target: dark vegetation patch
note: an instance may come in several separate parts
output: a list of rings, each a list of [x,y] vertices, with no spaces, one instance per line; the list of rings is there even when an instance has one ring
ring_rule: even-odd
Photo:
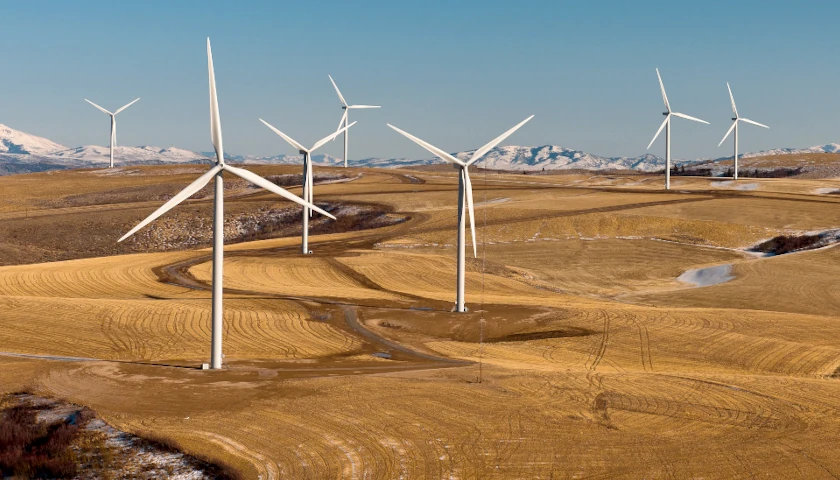
[[[766,253],[774,255],[779,255],[801,250],[805,250],[819,247],[825,245],[825,236],[820,234],[815,235],[782,235],[763,242],[751,248],[750,251]]]
[[[51,422],[38,422],[37,415],[43,408],[28,402],[22,402],[10,406],[4,409],[0,418],[0,471],[3,477],[34,478],[71,478],[77,475],[79,454],[72,447],[89,421],[95,417],[92,411],[82,408],[66,418]]]
[[[393,214],[391,210],[380,206],[375,207],[369,206],[341,206],[335,211],[320,206],[338,218],[334,221],[330,221],[322,222],[310,227],[310,234],[322,234],[337,233],[384,227],[405,222],[409,217]]]
[[[303,184],[303,174],[282,174],[280,175],[270,175],[265,177],[266,179],[279,186],[283,187],[298,186]],[[316,184],[341,180],[349,179],[354,177],[345,174],[329,173],[313,173],[313,183]]]
[[[7,219],[0,230],[0,265],[27,264],[132,253],[170,251],[211,246],[213,206],[211,201],[191,204],[180,205],[120,244],[115,241],[153,211],[151,207],[125,209],[119,208],[59,215],[49,215]],[[285,202],[255,200],[226,202],[224,228],[226,244],[265,239],[296,236],[301,235],[301,207]],[[394,213],[389,207],[372,204],[346,204],[317,202],[319,206],[337,216],[339,221],[330,220],[316,213],[310,220],[310,234],[321,234],[377,228],[404,222],[410,217]]]
[[[711,168],[705,167],[691,167],[687,168],[684,166],[673,166],[671,173],[672,176],[702,176],[706,177],[713,176],[713,172]]]
[[[758,168],[750,169],[741,167],[739,170],[739,177],[750,178],[783,178],[797,176],[807,172],[803,167],[788,168],[784,167],[776,168]],[[672,167],[671,175],[674,176],[730,177],[734,177],[734,167],[728,167],[726,171],[721,172],[704,164],[685,167],[685,165]],[[663,169],[660,173],[664,173]]]
[[[28,393],[17,393],[0,398],[0,477],[22,479],[46,478],[55,479],[84,478],[132,478],[141,479],[164,478],[180,474],[199,473],[201,478],[232,479],[243,478],[239,472],[225,463],[188,453],[175,441],[157,435],[147,434],[139,436],[119,432],[106,424],[90,409],[69,403],[34,396]]]
[[[484,340],[489,343],[510,342],[517,342],[535,340],[554,338],[562,338],[588,336],[597,333],[594,331],[582,328],[572,327],[562,327],[564,328],[551,330],[510,334],[499,337],[491,338]]]
[[[337,233],[384,227],[404,222],[408,217],[392,214],[390,210],[384,207],[365,205],[346,205],[315,202],[317,206],[336,216],[336,220],[329,219],[314,211],[309,221],[309,235]],[[302,224],[301,218],[302,212],[301,207],[291,207],[282,210],[270,211],[268,216],[255,222],[245,222],[237,236],[226,236],[226,243],[237,243],[241,242],[300,235]]]
[[[805,173],[805,170],[801,167],[797,167],[795,168],[784,168],[762,169],[739,169],[739,177],[752,178],[783,178],[796,176]],[[728,176],[732,176],[731,172]]]

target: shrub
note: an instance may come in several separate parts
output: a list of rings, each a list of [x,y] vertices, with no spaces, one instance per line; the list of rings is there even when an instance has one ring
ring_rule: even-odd
[[[807,235],[797,236],[781,235],[761,243],[750,250],[752,251],[770,253],[775,255],[779,255],[807,248],[819,243],[823,238],[819,235]]]
[[[79,426],[62,421],[47,425],[37,421],[37,408],[28,402],[5,409],[0,420],[0,473],[4,476],[15,476],[27,478],[73,478],[77,472],[76,456],[70,446],[79,432]]]

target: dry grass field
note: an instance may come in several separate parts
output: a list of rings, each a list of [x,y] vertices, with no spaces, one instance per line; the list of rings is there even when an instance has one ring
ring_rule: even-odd
[[[479,256],[467,255],[467,314],[450,313],[454,300],[457,177],[451,169],[382,170],[349,168],[350,181],[315,186],[315,200],[349,208],[374,205],[401,220],[383,227],[311,236],[312,256],[301,256],[296,235],[232,243],[225,248],[225,370],[200,371],[210,352],[210,253],[205,244],[159,243],[147,254],[143,243],[115,246],[115,239],[194,177],[197,166],[65,171],[0,177],[0,258],[0,393],[28,390],[90,407],[114,427],[130,432],[154,432],[206,457],[225,461],[248,478],[542,478],[840,478],[840,273],[840,250],[831,247],[762,258],[746,249],[768,238],[840,228],[840,197],[820,189],[840,188],[840,179],[745,179],[729,183],[694,177],[675,178],[672,192],[662,192],[662,176],[573,173],[558,175],[473,174]],[[231,181],[227,205],[231,216],[284,211],[289,203]],[[210,201],[200,193],[170,217],[169,229],[210,229]],[[730,264],[732,280],[701,288],[677,279],[684,271]],[[260,175],[298,173],[299,167],[253,166]]]

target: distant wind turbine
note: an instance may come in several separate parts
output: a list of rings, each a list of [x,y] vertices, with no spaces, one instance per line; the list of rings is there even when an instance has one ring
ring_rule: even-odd
[[[436,156],[455,165],[459,172],[458,221],[457,264],[457,279],[455,312],[466,312],[464,301],[465,267],[465,219],[466,209],[469,209],[470,224],[474,256],[477,257],[477,249],[475,233],[472,187],[468,171],[468,167],[476,162],[488,152],[516,131],[535,116],[532,115],[474,152],[468,161],[463,161],[428,143],[392,125],[386,124],[391,128],[414,142]]]
[[[303,163],[303,179],[302,196],[308,202],[314,204],[312,164],[311,159],[311,153],[343,132],[345,132],[357,122],[354,122],[340,129],[316,142],[311,148],[307,149],[293,139],[260,118],[260,121],[295,148],[304,156]],[[302,216],[302,239],[301,250],[303,254],[311,254],[308,245],[309,218],[312,214],[309,208],[304,205]]]
[[[670,107],[661,77],[657,67],[656,71],[659,82],[664,103],[667,111],[663,113],[666,117],[647,148],[649,149],[660,133],[667,126],[665,139],[666,145],[666,179],[665,188],[670,190],[671,150],[671,136],[670,132],[671,128],[671,117],[674,116],[702,123],[709,124],[709,122],[677,112],[673,112]]]
[[[138,98],[118,109],[113,113],[92,102],[87,99],[84,100],[101,111],[109,115],[111,119],[110,152],[109,150],[110,157],[109,168],[114,168],[114,150],[116,146],[116,115],[126,109],[133,104],[140,100],[139,96]]]
[[[344,112],[339,122],[338,129],[342,129],[342,125],[347,126],[349,118],[349,109],[362,109],[381,108],[380,106],[370,105],[348,105],[332,77],[328,75],[329,78],[333,85],[342,104],[342,108]],[[344,167],[347,168],[348,164],[348,141],[349,135],[346,129],[344,130]]]
[[[220,119],[210,41],[208,37],[207,44],[210,102],[210,124],[211,136],[216,155],[216,165],[168,201],[118,240],[119,243],[129,237],[206,186],[211,179],[215,179],[213,230],[212,293],[212,316],[211,359],[210,368],[217,369],[222,368],[223,279],[224,211],[224,201],[223,172],[227,171],[249,182],[297,203],[313,209],[330,218],[335,219],[332,215],[298,197],[269,181],[249,171],[225,164]]]
[[[738,180],[738,122],[741,121],[769,129],[769,127],[746,118],[739,117],[732,92],[728,82],[726,82],[729,93],[734,116],[732,125],[719,144],[720,147],[722,144],[734,129],[734,179]]]

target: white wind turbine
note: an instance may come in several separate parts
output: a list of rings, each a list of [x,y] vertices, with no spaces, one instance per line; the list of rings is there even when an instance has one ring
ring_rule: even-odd
[[[333,139],[339,134],[345,132],[357,122],[354,122],[349,125],[342,128],[316,142],[311,148],[307,149],[293,139],[260,118],[260,121],[289,143],[293,147],[297,149],[304,156],[303,161],[303,177],[302,196],[308,202],[314,204],[313,189],[313,178],[311,157],[311,153],[326,143]],[[303,254],[311,254],[308,245],[308,241],[309,219],[312,215],[310,209],[304,204],[302,215],[302,239],[301,250]]]
[[[649,149],[658,136],[661,132],[663,128],[667,127],[665,139],[666,145],[666,179],[665,188],[670,190],[670,180],[671,158],[670,151],[671,147],[670,143],[671,117],[675,116],[702,123],[709,124],[709,122],[677,112],[673,112],[670,107],[661,77],[657,67],[656,71],[658,78],[664,103],[667,111],[663,113],[666,117],[647,148]]]
[[[118,109],[113,113],[92,102],[87,99],[84,100],[101,111],[109,115],[111,119],[110,152],[109,150],[110,158],[109,168],[114,168],[114,150],[116,146],[116,115],[123,111],[136,102],[140,100],[139,96],[138,98]]]
[[[720,147],[722,144],[734,129],[734,179],[738,180],[738,122],[741,121],[769,129],[769,127],[746,118],[739,117],[732,92],[727,81],[727,86],[729,93],[734,116],[732,125],[719,144]]]
[[[269,181],[249,171],[229,165],[224,162],[224,155],[221,129],[210,40],[208,38],[207,45],[210,103],[210,124],[211,136],[216,155],[216,165],[168,201],[117,241],[121,242],[197,192],[209,183],[211,179],[215,179],[213,230],[212,293],[212,318],[211,359],[210,368],[217,369],[222,367],[223,278],[224,202],[223,172],[227,171],[249,182],[297,203],[311,208],[328,217],[335,219],[332,215],[298,197]]]
[[[333,79],[328,74],[328,76],[334,87],[342,104],[342,108],[344,112],[339,122],[338,129],[342,129],[342,125],[347,126],[349,118],[348,117],[350,109],[364,109],[381,108],[380,106],[368,105],[348,105]],[[348,164],[348,132],[344,129],[344,167],[347,168]]]
[[[467,312],[464,303],[465,265],[465,207],[469,210],[470,224],[474,256],[477,257],[477,249],[475,233],[473,199],[471,182],[467,168],[475,163],[488,152],[534,117],[532,115],[474,152],[468,161],[463,161],[428,143],[392,125],[386,124],[391,128],[414,142],[436,156],[455,165],[459,172],[458,221],[457,262],[457,279],[455,312]]]

